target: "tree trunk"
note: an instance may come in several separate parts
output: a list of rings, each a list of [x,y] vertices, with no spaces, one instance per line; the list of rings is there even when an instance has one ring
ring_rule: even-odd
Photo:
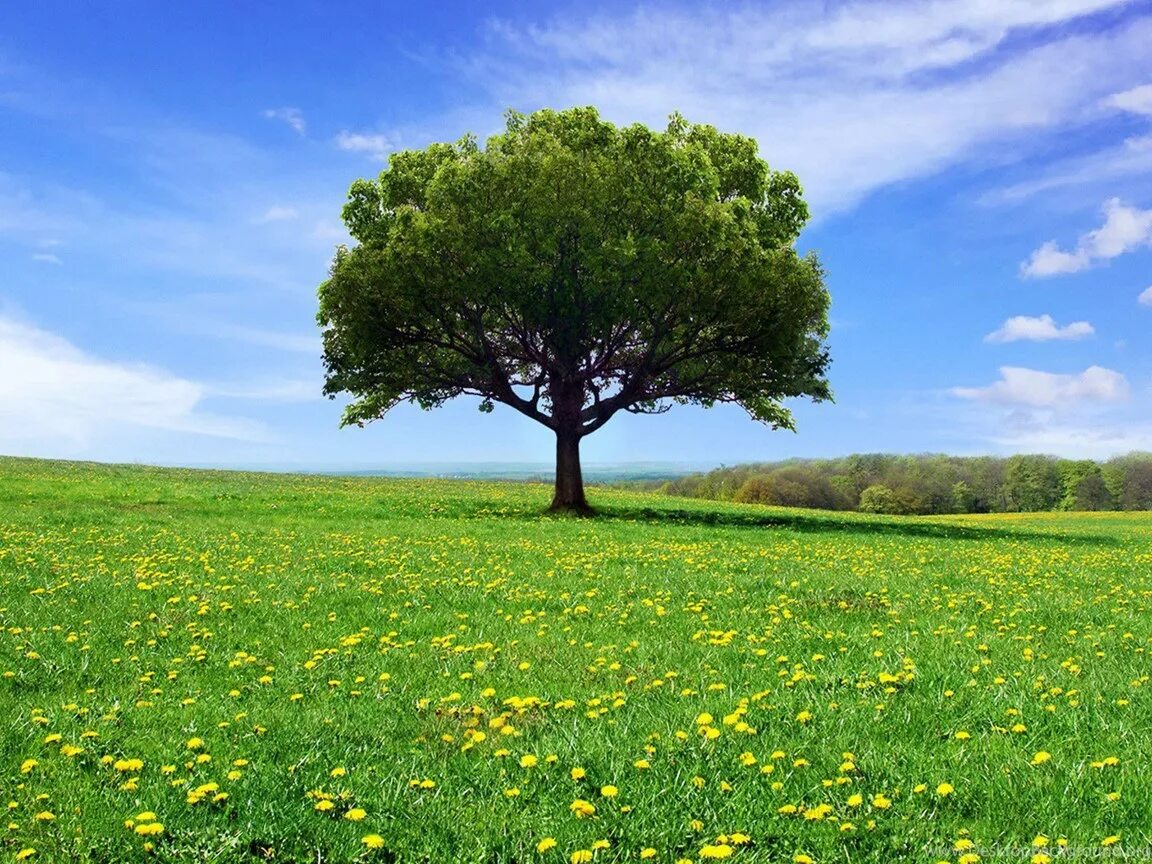
[[[555,485],[554,497],[550,509],[555,512],[567,512],[579,515],[588,515],[592,512],[585,498],[579,452],[580,437],[578,433],[559,431],[557,437]]]

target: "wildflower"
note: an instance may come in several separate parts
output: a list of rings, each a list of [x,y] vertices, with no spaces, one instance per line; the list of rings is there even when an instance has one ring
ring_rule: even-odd
[[[1032,765],[1040,765],[1046,763],[1052,758],[1050,753],[1046,751],[1038,751],[1033,755],[1031,762]]]
[[[364,846],[370,849],[379,849],[384,847],[385,843],[384,839],[379,834],[366,834],[361,840]]]
[[[586,864],[593,860],[593,851],[585,849],[581,849],[573,852],[570,857],[571,864]]]
[[[699,854],[701,858],[718,860],[727,858],[732,855],[734,850],[730,845],[724,844],[710,844],[702,847]]]
[[[347,811],[344,815],[345,820],[356,822],[361,821],[365,818],[367,814],[365,810],[359,807],[355,807]]]
[[[954,788],[950,783],[942,782],[936,788],[937,795],[944,797],[950,795],[954,792]]]
[[[656,857],[657,853],[656,849],[651,847],[647,847],[640,850],[639,857],[642,859],[648,859]]]
[[[613,785],[603,785],[600,791],[602,796],[608,798],[615,797],[618,793],[618,788]]]
[[[545,837],[538,842],[536,846],[537,853],[545,853],[552,849],[557,845],[557,841],[551,837]]]
[[[586,770],[579,766],[571,768],[570,775],[572,779],[577,781],[586,778]]]
[[[579,818],[595,815],[596,810],[595,806],[586,800],[580,799],[575,799],[571,804],[569,809]]]
[[[534,767],[538,764],[538,759],[535,755],[529,754],[524,754],[519,761],[520,767],[527,769]]]

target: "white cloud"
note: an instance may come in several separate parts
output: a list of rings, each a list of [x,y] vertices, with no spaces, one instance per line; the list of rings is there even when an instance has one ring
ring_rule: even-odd
[[[960,398],[995,404],[1039,408],[1058,406],[1063,407],[1082,402],[1120,402],[1128,399],[1129,387],[1127,380],[1120,372],[1093,365],[1080,374],[1058,374],[1018,367],[1000,367],[1001,379],[987,386],[975,388],[961,387],[952,388],[951,394]]]
[[[1040,170],[1040,176],[1017,182],[983,196],[983,202],[990,204],[1016,203],[1041,193],[1083,186],[1115,188],[1118,182],[1126,181],[1130,178],[1143,178],[1152,174],[1152,134],[1126,138],[1118,144],[1112,144],[1085,156],[1077,156],[1052,162]],[[1080,192],[1073,200],[1078,205]]]
[[[1028,260],[1021,265],[1021,275],[1030,278],[1042,278],[1055,275],[1078,272],[1090,266],[1090,258],[1080,249],[1073,252],[1063,252],[1054,241],[1048,241],[1034,251]]]
[[[259,221],[266,223],[268,222],[287,221],[295,219],[301,214],[294,208],[289,206],[271,206],[261,216]]]
[[[987,335],[984,341],[994,343],[1005,343],[1024,340],[1029,341],[1078,340],[1094,334],[1095,330],[1089,322],[1083,321],[1073,322],[1061,328],[1050,315],[1046,314],[1038,317],[1026,316],[1015,316],[1007,319],[1001,327]]]
[[[1152,450],[1152,424],[1135,422],[1102,422],[1099,417],[1086,421],[1050,420],[1042,418],[1028,428],[1002,430],[990,438],[1007,452],[1050,453],[1072,458],[1104,459],[1118,454]]]
[[[1144,84],[1119,93],[1115,93],[1105,100],[1105,104],[1128,112],[1145,115],[1152,115],[1152,84]]]
[[[203,385],[151,366],[119,363],[88,355],[60,336],[13,319],[0,317],[0,443],[33,442],[38,446],[53,441],[69,444],[85,443],[94,438],[115,436],[127,429],[140,428],[253,441],[268,440],[263,428],[249,420],[215,415],[200,410],[200,403],[207,393]]]
[[[658,125],[676,108],[690,119],[753,135],[772,166],[797,171],[817,215],[848,208],[878,187],[930,174],[988,152],[984,146],[1012,140],[1014,153],[1023,153],[1036,133],[1080,120],[1106,96],[1132,86],[1152,36],[1152,22],[1139,20],[1090,33],[1059,25],[1119,4],[1118,0],[1068,0],[1046,3],[1023,0],[937,0],[931,3],[877,2],[711,5],[700,11],[678,11],[652,6],[628,13],[554,19],[537,27],[494,24],[487,51],[463,64],[470,80],[488,88],[496,104],[522,107],[596,104],[609,119]]]
[[[1041,278],[1064,273],[1073,273],[1087,268],[1095,261],[1112,259],[1144,245],[1152,245],[1152,209],[1144,210],[1123,204],[1117,197],[1104,202],[1105,221],[1102,226],[1081,236],[1074,250],[1065,252],[1053,241],[1048,241],[1032,253],[1029,259],[1021,265],[1021,275],[1027,278]]]
[[[298,402],[318,401],[322,399],[322,379],[319,375],[315,378],[290,380],[266,380],[247,383],[218,385],[211,387],[206,394],[215,397],[249,401],[287,403]]]
[[[396,150],[396,145],[391,137],[381,134],[373,134],[355,133],[344,130],[337,135],[335,142],[338,148],[344,151],[362,153],[377,161],[386,161],[389,155]]]
[[[1138,303],[1148,306],[1152,306],[1152,286],[1148,286],[1138,297]]]
[[[283,122],[299,135],[304,135],[306,131],[306,122],[304,118],[303,113],[299,108],[291,107],[283,107],[274,109],[267,109],[262,113],[265,118],[277,120]]]
[[[33,260],[38,262],[59,265],[63,263],[60,257],[52,253],[35,253],[31,256]]]

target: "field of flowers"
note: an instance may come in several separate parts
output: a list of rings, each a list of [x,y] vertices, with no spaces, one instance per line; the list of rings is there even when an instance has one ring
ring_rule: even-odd
[[[594,489],[603,517],[591,521],[543,517],[550,490],[534,485],[256,475],[0,460],[0,800],[6,807],[0,861],[561,862],[737,862],[1048,861],[1152,854],[1152,513],[898,519],[766,509]]]

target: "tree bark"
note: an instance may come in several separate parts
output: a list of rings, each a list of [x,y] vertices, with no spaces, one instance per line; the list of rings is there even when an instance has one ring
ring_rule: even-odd
[[[592,511],[585,498],[579,452],[580,435],[576,432],[561,430],[557,434],[555,487],[554,496],[550,509],[554,512],[567,512],[579,515],[590,515]]]

